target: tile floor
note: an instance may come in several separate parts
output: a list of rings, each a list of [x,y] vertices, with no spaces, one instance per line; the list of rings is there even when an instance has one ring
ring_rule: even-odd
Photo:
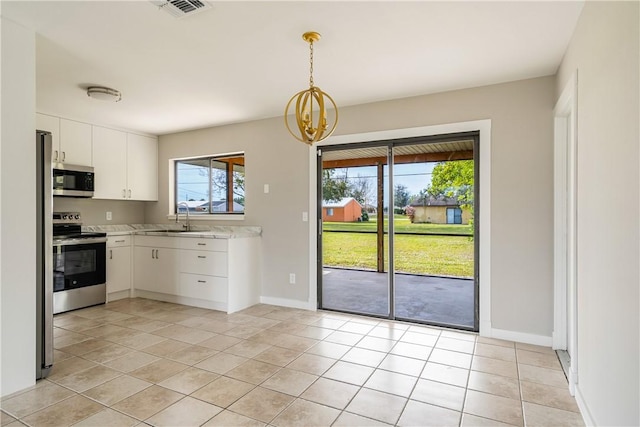
[[[429,426],[541,426],[584,425],[574,399],[568,393],[567,384],[556,356],[552,349],[478,337],[476,335],[331,312],[315,312],[261,305],[230,315],[215,311],[142,299],[125,299],[101,306],[58,315],[55,319],[55,365],[50,376],[30,389],[5,397],[0,404],[2,411],[1,426],[128,426],[143,425],[166,426]]]

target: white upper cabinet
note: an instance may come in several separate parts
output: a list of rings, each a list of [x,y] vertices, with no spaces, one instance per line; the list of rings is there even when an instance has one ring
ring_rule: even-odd
[[[97,126],[93,126],[93,164],[95,176],[95,185],[94,198],[105,199],[122,199],[126,198],[127,180],[127,133],[115,130]]]
[[[157,200],[157,139],[153,137],[142,136],[97,126],[93,126],[93,163],[95,174],[95,187],[94,198],[101,199],[139,200],[146,201]]]
[[[136,200],[143,200],[154,201],[158,199],[158,171],[157,173],[158,161],[157,157],[158,151],[157,138],[128,133],[127,136],[127,178],[128,182],[127,197]]]
[[[59,162],[77,165],[92,166],[92,125],[60,118],[60,142],[58,163]]]
[[[140,135],[38,113],[36,113],[36,130],[48,131],[52,133],[52,162],[89,166],[94,166],[95,184],[94,199],[108,199],[154,201],[158,200],[158,151],[157,138]]]
[[[40,130],[52,132],[52,162],[57,163],[64,163],[87,166],[92,166],[92,132],[90,124],[73,121],[43,114],[36,113],[36,128]]]

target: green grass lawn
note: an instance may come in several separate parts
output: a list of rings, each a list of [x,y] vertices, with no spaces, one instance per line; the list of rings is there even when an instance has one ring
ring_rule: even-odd
[[[400,235],[395,236],[395,271],[399,272],[466,277],[473,277],[474,242],[468,237],[458,236]],[[327,266],[369,269],[375,270],[377,253],[376,248],[376,233],[339,233],[325,232],[323,236],[323,264]],[[389,247],[387,237],[385,237],[385,248]],[[387,265],[384,270],[388,271]]]
[[[442,224],[412,224],[407,216],[401,215],[394,215],[394,221],[395,231],[401,233],[411,233],[428,234],[432,233],[441,234],[460,234],[471,235],[472,231],[470,225]],[[340,222],[323,222],[323,230],[328,231],[350,231],[373,232],[377,231],[377,221],[375,216],[371,216],[370,221],[364,222],[354,222],[350,223]],[[385,230],[388,230],[388,218],[385,218]]]

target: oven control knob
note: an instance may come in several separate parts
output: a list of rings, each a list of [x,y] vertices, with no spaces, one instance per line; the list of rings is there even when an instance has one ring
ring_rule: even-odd
[[[79,220],[80,219],[80,215],[76,214],[75,217],[76,220]]]
[[[65,220],[67,220],[67,215],[65,214],[66,215],[62,215],[62,219]]]

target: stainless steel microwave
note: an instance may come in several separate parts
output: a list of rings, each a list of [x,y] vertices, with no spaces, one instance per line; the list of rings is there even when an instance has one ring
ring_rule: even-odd
[[[53,196],[82,197],[93,197],[94,191],[94,168],[89,166],[72,165],[60,163],[53,164]]]

